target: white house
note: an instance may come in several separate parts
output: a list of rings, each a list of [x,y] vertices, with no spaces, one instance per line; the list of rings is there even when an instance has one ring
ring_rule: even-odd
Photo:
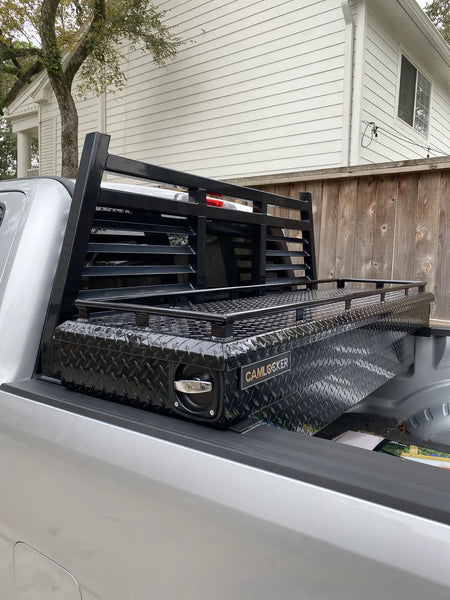
[[[124,91],[78,101],[80,146],[87,131],[101,130],[112,135],[111,151],[173,168],[225,179],[264,176],[316,169],[450,154],[450,49],[415,0],[254,0],[160,0],[159,7],[168,11],[167,19],[186,43],[175,60],[163,68],[156,68],[147,54],[129,50],[124,69],[128,81]],[[30,167],[30,138],[40,140],[40,174],[58,174],[60,162],[58,107],[45,75],[41,74],[9,107],[9,118],[18,137],[19,176],[25,175]]]

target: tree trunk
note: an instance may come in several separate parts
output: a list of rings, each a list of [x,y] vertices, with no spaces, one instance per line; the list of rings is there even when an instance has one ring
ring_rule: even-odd
[[[64,81],[58,80],[56,81],[51,81],[53,90],[57,99],[61,117],[61,141],[62,163],[61,174],[63,177],[76,178],[78,167],[78,115],[75,103],[71,93],[70,85]]]
[[[62,161],[62,167],[61,174],[63,177],[76,178],[78,167],[78,115],[74,100],[70,92],[64,101],[64,111],[60,107],[61,119],[61,139]]]
[[[72,178],[76,177],[78,162],[78,115],[74,100],[71,93],[72,82],[77,71],[83,60],[83,56],[70,68],[70,72],[65,71],[63,67],[62,53],[58,47],[55,25],[57,11],[61,0],[42,0],[39,24],[39,30],[42,46],[45,67],[48,73],[49,79],[57,100],[61,117],[62,176]]]

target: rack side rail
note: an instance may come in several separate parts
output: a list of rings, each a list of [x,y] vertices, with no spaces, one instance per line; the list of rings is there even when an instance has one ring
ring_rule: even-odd
[[[89,320],[93,310],[120,311],[134,313],[136,326],[149,326],[149,316],[153,315],[206,321],[211,324],[211,336],[215,338],[228,338],[233,336],[233,324],[238,321],[278,314],[287,311],[296,310],[296,321],[302,321],[305,316],[305,309],[344,304],[344,312],[350,311],[355,305],[355,300],[372,299],[375,303],[382,304],[396,293],[400,292],[407,298],[414,289],[419,295],[424,293],[426,282],[422,281],[403,281],[395,282],[378,280],[374,281],[351,279],[336,279],[332,280],[314,280],[303,284],[308,289],[315,289],[322,283],[335,283],[342,292],[339,296],[334,296],[283,302],[260,308],[220,312],[192,310],[184,308],[164,307],[106,301],[84,300],[76,300],[75,304],[80,318]],[[345,281],[371,283],[376,284],[376,289],[344,291]],[[186,297],[190,295],[200,296],[225,291],[221,289],[208,289],[174,293],[174,295]],[[255,292],[266,286],[251,286]],[[227,288],[232,293],[236,293],[236,288]],[[246,291],[244,287],[239,291]]]

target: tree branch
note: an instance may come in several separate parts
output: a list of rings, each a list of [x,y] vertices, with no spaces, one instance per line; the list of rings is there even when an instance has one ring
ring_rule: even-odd
[[[89,28],[83,36],[77,48],[71,56],[65,70],[66,76],[72,81],[75,75],[85,60],[90,54],[98,36],[104,24],[106,13],[106,7],[105,0],[95,0],[93,4],[93,13],[91,22]]]
[[[10,89],[8,93],[5,97],[1,99],[1,109],[13,102],[26,85],[30,82],[32,78],[43,70],[44,66],[40,58],[31,65],[19,75],[17,79]]]
[[[14,61],[16,65],[20,66],[17,62],[17,58],[34,57],[42,57],[42,50],[38,48],[31,47],[21,48],[22,47],[16,48],[8,45],[1,41],[0,42],[0,57],[1,61],[10,60]]]
[[[58,47],[55,28],[56,16],[60,0],[43,0],[41,6],[41,13],[39,23],[39,32],[42,44],[45,65],[50,79],[54,81],[64,79],[64,74],[62,67],[62,60],[61,53]]]
[[[10,75],[16,77],[20,77],[20,76],[22,69],[20,66],[21,65],[17,66],[14,64],[5,64],[5,63],[1,65],[0,69],[0,73],[3,74]]]
[[[73,0],[73,3],[75,7],[76,11],[76,17],[78,25],[81,26],[82,24],[83,7],[81,5],[79,1],[80,0]]]

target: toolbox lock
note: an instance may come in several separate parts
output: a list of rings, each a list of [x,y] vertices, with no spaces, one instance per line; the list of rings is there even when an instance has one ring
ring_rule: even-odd
[[[204,381],[197,379],[192,379],[188,380],[179,380],[174,382],[174,386],[177,391],[182,392],[188,394],[199,394],[207,392],[211,392],[213,388],[211,381]]]
[[[208,370],[197,366],[184,364],[179,366],[176,371],[173,383],[174,393],[174,399],[173,406],[179,412],[203,418],[212,419],[217,418],[219,399],[219,387],[214,374]]]

